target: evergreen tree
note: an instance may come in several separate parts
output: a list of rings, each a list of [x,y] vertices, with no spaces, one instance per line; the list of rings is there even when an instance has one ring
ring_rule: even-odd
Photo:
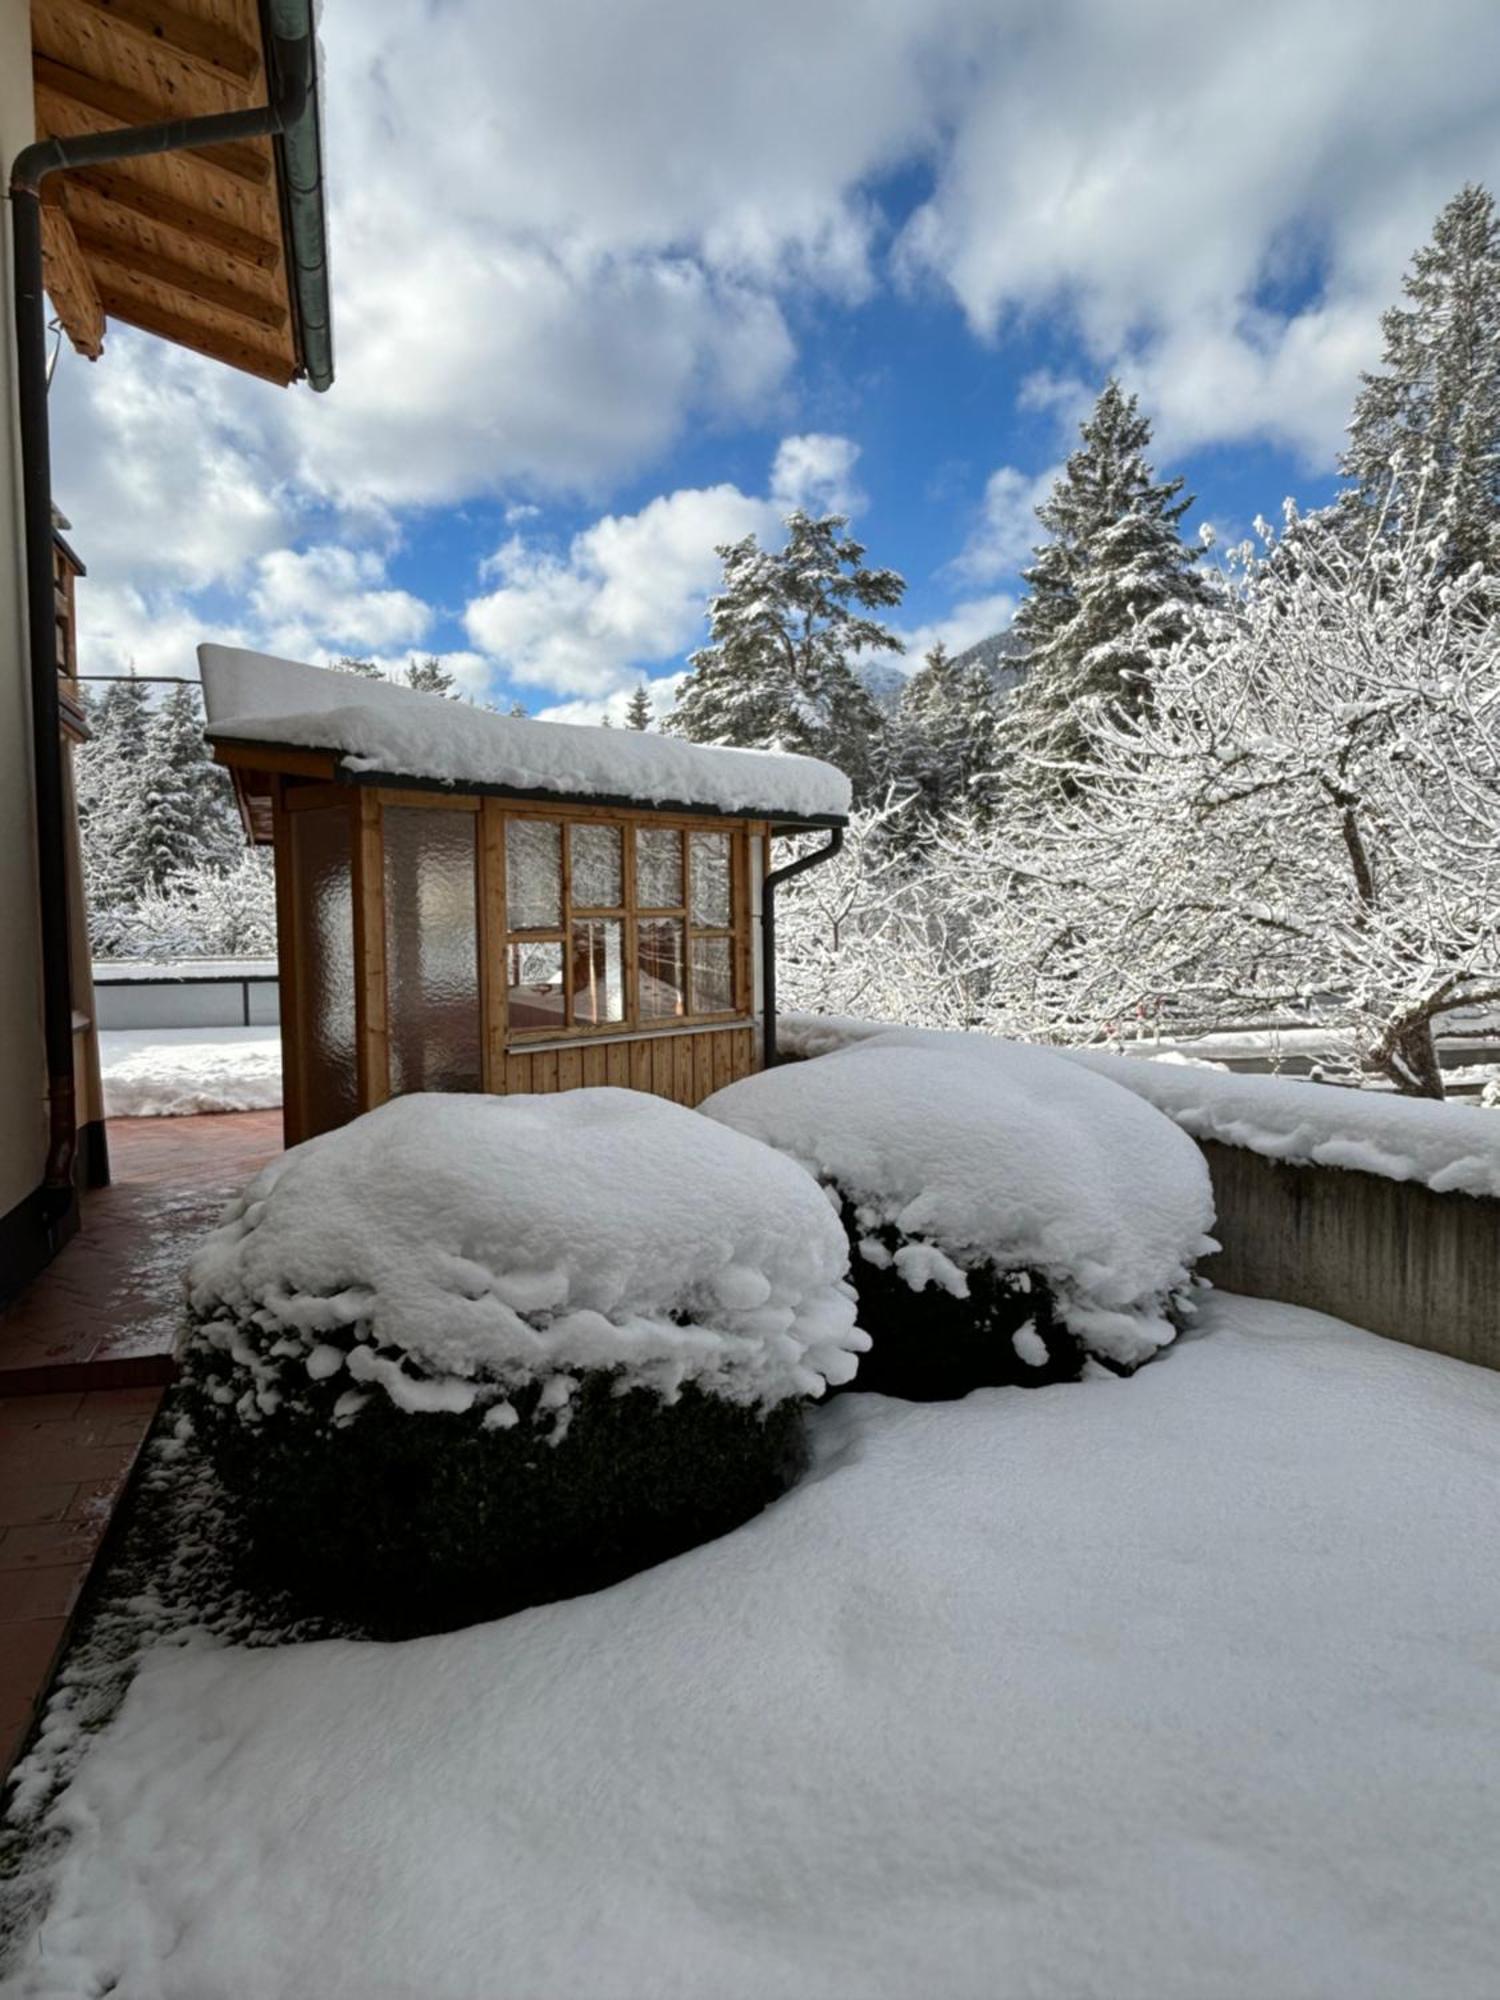
[[[787,542],[781,551],[763,550],[754,535],[717,549],[724,566],[724,589],[709,603],[710,644],[692,655],[687,679],[665,728],[701,742],[801,752],[827,758],[849,774],[857,799],[871,795],[884,761],[882,717],[853,665],[863,653],[903,651],[897,636],[867,613],[899,605],[906,585],[896,571],[865,567],[865,548],[846,533],[846,517],[832,514],[815,520],[799,509],[786,520]]]
[[[1402,285],[1408,305],[1391,307],[1381,318],[1385,354],[1380,372],[1363,375],[1340,471],[1355,484],[1345,503],[1345,516],[1383,516],[1390,533],[1411,527],[1443,537],[1441,574],[1452,577],[1477,563],[1500,568],[1500,223],[1491,194],[1481,186],[1468,184],[1443,208],[1429,243],[1417,251]]]
[[[353,674],[368,679],[385,678],[375,661],[348,655],[339,657],[334,663],[334,670]]]
[[[411,659],[404,675],[406,684],[416,690],[447,695],[454,699],[463,699],[456,689],[454,675],[443,667],[436,656],[430,655],[421,660]]]
[[[897,743],[893,776],[916,791],[924,814],[936,818],[963,804],[983,806],[986,779],[996,760],[996,705],[992,681],[982,666],[966,666],[953,658],[939,640],[902,690],[897,719]]]
[[[1153,665],[1190,627],[1194,610],[1208,600],[1208,587],[1195,566],[1200,552],[1183,542],[1178,525],[1192,503],[1180,479],[1158,481],[1145,455],[1151,424],[1112,378],[1081,430],[1082,446],[1071,455],[1037,516],[1050,535],[1023,576],[1028,589],[1013,626],[1026,648],[1026,673],[1008,708],[1005,735],[1012,750],[1064,764],[1080,745],[1076,711],[1086,702],[1107,702],[1130,714],[1148,705]]]
[[[643,732],[650,728],[654,717],[653,706],[645,682],[640,681],[631,697],[626,710],[626,724],[630,729]]]
[[[84,868],[91,901],[102,908],[129,907],[140,897],[150,878],[143,786],[147,745],[151,726],[149,688],[132,677],[114,679],[102,696],[89,696],[86,709],[91,737],[77,761],[77,798]]]
[[[179,683],[152,720],[146,763],[159,762],[171,800],[168,819],[152,837],[163,854],[174,850],[174,843],[186,847],[190,863],[219,867],[237,866],[243,849],[243,834],[228,773],[212,761],[206,741],[200,688],[194,683]],[[187,836],[183,842],[171,830],[172,820],[184,822]]]
[[[516,698],[506,713],[513,719],[530,719],[530,712],[524,704]]]

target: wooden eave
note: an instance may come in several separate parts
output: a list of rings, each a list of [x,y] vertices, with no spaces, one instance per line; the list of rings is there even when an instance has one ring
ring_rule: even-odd
[[[92,360],[102,351],[108,320],[119,320],[280,385],[302,373],[275,147],[269,138],[207,149],[164,154],[51,176],[44,184],[43,235],[45,282],[55,313],[75,349]],[[64,137],[248,108],[265,103],[267,84],[259,0],[31,0],[36,136]]]
[[[845,815],[799,816],[753,808],[731,812],[700,803],[633,799],[624,795],[578,795],[465,780],[455,782],[386,771],[350,771],[342,765],[338,752],[216,736],[208,732],[215,761],[229,769],[248,837],[254,844],[268,844],[272,837],[272,806],[276,777],[409,793],[492,798],[542,810],[704,820],[766,825],[773,834],[833,829],[848,824]]]

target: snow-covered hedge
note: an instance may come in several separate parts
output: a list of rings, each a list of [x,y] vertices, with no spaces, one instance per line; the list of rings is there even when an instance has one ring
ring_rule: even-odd
[[[424,1094],[403,1098],[280,1157],[255,1178],[190,1264],[184,1374],[229,1484],[243,1497],[261,1551],[329,1597],[421,1624],[561,1593],[618,1574],[742,1519],[790,1482],[800,1462],[802,1401],[852,1377],[865,1337],[857,1330],[844,1235],[817,1185],[789,1159],[661,1099],[619,1090],[581,1090],[543,1098]]]
[[[837,1192],[851,1242],[862,1323],[875,1339],[860,1382],[921,1393],[952,1393],[985,1381],[1040,1381],[1077,1371],[1084,1351],[1128,1370],[1170,1342],[1188,1302],[1194,1260],[1213,1249],[1211,1189],[1203,1159],[1189,1139],[1143,1101],[1051,1052],[976,1036],[891,1029],[826,1055],[743,1080],[707,1100],[704,1112],[787,1152]]]

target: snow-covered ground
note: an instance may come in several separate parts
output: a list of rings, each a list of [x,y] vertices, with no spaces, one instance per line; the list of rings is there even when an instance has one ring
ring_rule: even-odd
[[[796,1491],[735,1534],[604,1592],[446,1636],[392,1646],[339,1641],[262,1652],[189,1646],[157,1651],[65,1794],[52,1911],[7,1992],[132,2000],[395,2000],[552,2000],[997,2000],[997,1995],[1109,2000],[1489,2000],[1500,1987],[1500,1913],[1492,1878],[1500,1826],[1500,1583],[1491,1528],[1500,1504],[1500,1377],[1294,1309],[1217,1296],[1194,1333],[1139,1375],[922,1406],[852,1395],[816,1414],[817,1465]]]
[[[168,1116],[272,1108],[283,1102],[279,1028],[273,1027],[102,1030],[99,1039],[106,1116]]]

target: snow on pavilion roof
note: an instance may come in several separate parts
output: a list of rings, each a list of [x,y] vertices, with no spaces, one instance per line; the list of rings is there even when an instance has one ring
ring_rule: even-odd
[[[702,811],[783,821],[841,822],[850,809],[850,781],[832,765],[804,756],[699,745],[657,733],[514,718],[389,682],[207,642],[198,648],[209,736],[216,742],[236,741],[333,752],[350,778],[416,781],[465,789]]]

